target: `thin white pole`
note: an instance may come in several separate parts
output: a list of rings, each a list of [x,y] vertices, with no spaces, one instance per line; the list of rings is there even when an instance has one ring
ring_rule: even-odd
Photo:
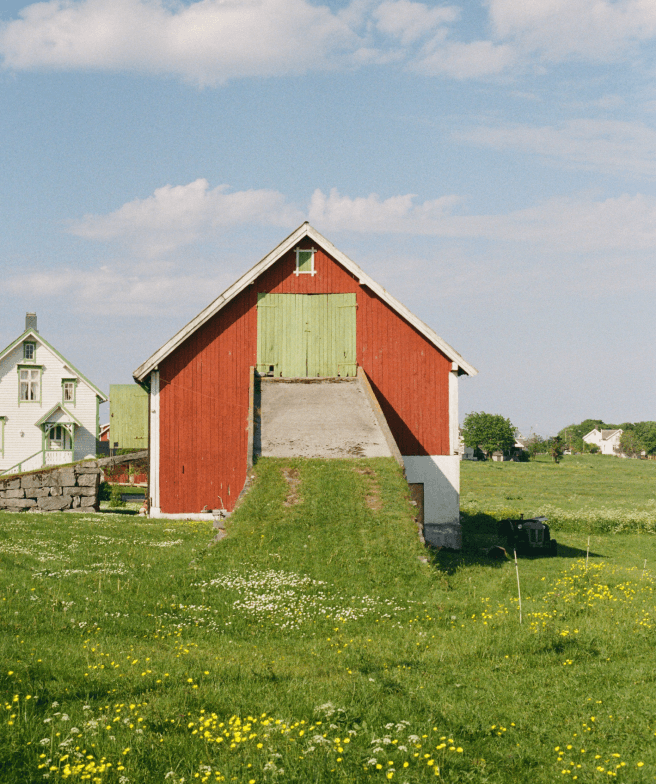
[[[588,564],[590,545],[590,536],[588,536],[587,543],[586,560],[586,564],[585,568],[587,573],[588,568]]]
[[[517,558],[516,549],[514,551],[514,556],[516,571],[518,591],[519,611],[519,619],[520,625],[522,622],[522,611],[521,594],[520,583]]]
[[[644,576],[646,568],[646,565],[647,559],[645,559],[643,565],[643,569],[640,580],[641,579],[642,580]]]

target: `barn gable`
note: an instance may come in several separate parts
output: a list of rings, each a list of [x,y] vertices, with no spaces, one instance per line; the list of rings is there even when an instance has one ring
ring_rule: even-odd
[[[457,375],[478,372],[453,349],[306,223],[234,284],[133,373],[138,382],[151,384],[151,495],[154,514],[184,515],[214,508],[232,509],[245,481],[248,444],[249,376],[252,367],[262,374],[284,376],[349,376],[362,367],[383,411],[401,454],[415,459],[406,462],[411,474],[418,459],[429,475],[439,461],[452,463],[457,442]]]

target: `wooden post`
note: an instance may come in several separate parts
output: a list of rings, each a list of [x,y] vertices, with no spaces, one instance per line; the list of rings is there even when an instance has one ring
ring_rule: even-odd
[[[514,556],[516,571],[518,591],[519,611],[519,619],[520,625],[522,622],[522,609],[521,596],[520,583],[517,558],[516,549],[514,551]]]

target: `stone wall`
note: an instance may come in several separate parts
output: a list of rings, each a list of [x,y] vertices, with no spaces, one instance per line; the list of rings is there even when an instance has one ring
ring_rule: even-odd
[[[90,463],[50,469],[22,475],[13,475],[0,479],[0,510],[23,511],[61,511],[66,510],[97,511],[99,507],[98,495],[100,476],[100,470],[95,463]]]

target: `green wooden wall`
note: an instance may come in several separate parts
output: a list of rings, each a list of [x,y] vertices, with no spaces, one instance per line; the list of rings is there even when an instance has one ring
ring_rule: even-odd
[[[260,293],[258,298],[257,351],[257,370],[264,374],[274,365],[274,375],[285,377],[316,377],[353,376],[357,373],[356,352],[356,293],[307,295],[303,294],[276,294]]]
[[[148,395],[138,384],[126,384],[124,385],[110,385],[110,432],[109,436],[110,448],[129,449],[148,449]]]

